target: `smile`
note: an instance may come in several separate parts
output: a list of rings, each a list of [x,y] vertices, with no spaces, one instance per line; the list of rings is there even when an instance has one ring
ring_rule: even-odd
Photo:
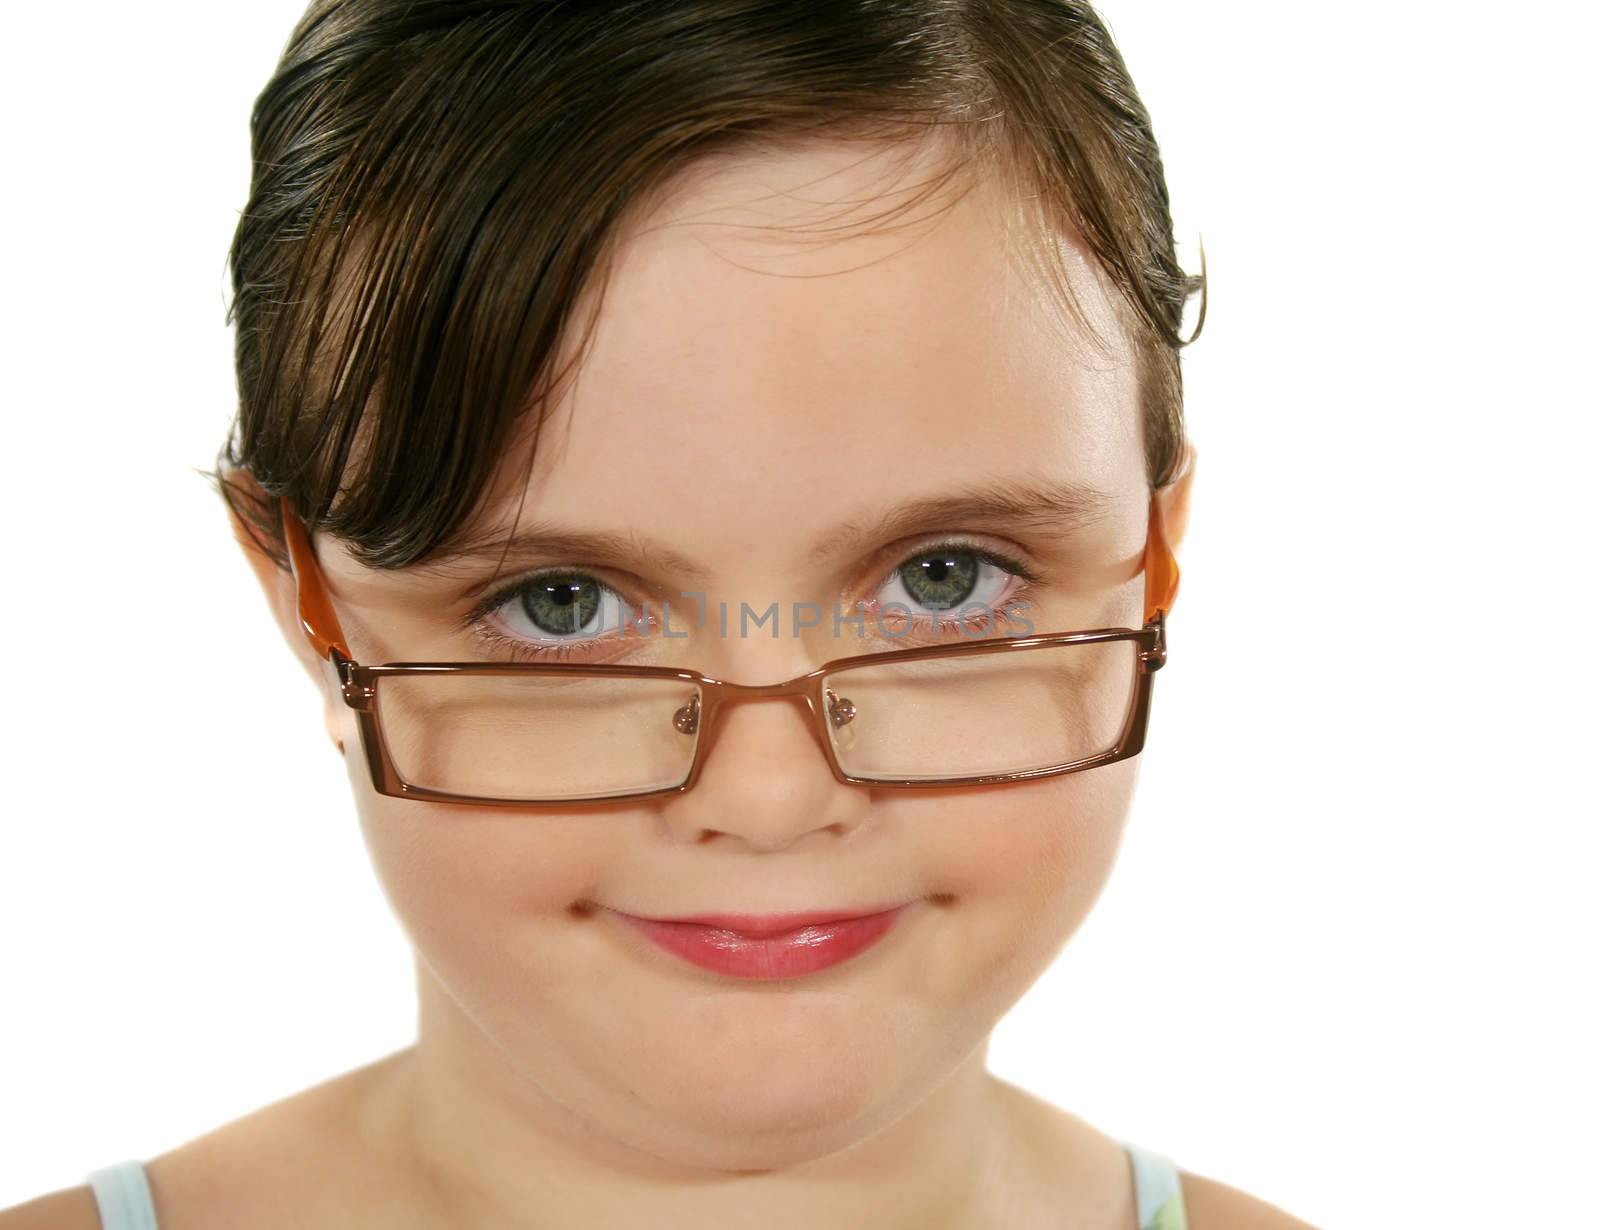
[[[841,918],[837,912],[770,916],[701,916],[694,919],[656,920],[609,910],[655,945],[694,965],[721,974],[750,979],[788,978],[812,973],[834,966],[860,953],[887,934],[911,902],[869,914]]]

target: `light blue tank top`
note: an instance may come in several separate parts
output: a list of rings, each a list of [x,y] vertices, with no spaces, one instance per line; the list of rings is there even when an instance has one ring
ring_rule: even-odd
[[[1128,1142],[1122,1142],[1129,1159],[1139,1230],[1189,1230],[1177,1168],[1171,1159]],[[158,1230],[150,1189],[141,1160],[129,1160],[94,1171],[86,1177],[95,1195],[103,1230]]]

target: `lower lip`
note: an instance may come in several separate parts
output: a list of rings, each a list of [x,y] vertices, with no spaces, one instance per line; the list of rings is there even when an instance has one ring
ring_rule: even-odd
[[[909,904],[868,916],[814,924],[766,936],[754,936],[698,924],[663,922],[611,911],[654,943],[695,966],[721,974],[748,979],[782,979],[814,973],[845,961],[870,947],[889,932]]]

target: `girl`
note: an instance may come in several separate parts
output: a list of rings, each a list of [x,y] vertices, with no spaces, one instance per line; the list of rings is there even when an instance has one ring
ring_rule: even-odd
[[[1149,121],[1108,33],[1088,5],[1067,0],[852,0],[801,5],[760,0],[316,0],[296,29],[253,114],[254,184],[231,251],[241,407],[214,478],[289,646],[317,683],[379,879],[415,951],[420,1015],[416,1043],[156,1157],[97,1169],[85,1184],[0,1214],[0,1227],[213,1227],[1078,1227],[1095,1230],[1304,1226],[1299,1220],[1042,1101],[985,1070],[989,1034],[1076,931],[1107,880],[1128,811],[1171,609],[1195,458],[1181,428],[1180,326],[1195,280],[1177,267],[1162,169]]]

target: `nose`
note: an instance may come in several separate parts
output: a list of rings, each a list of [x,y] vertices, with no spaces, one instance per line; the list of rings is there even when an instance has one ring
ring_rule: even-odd
[[[814,835],[816,840],[847,835],[865,820],[871,791],[835,780],[828,764],[813,720],[801,696],[738,697],[726,702],[706,734],[701,773],[693,789],[670,799],[662,811],[670,827],[684,840],[706,840],[718,836],[737,839],[758,850],[777,851]]]

